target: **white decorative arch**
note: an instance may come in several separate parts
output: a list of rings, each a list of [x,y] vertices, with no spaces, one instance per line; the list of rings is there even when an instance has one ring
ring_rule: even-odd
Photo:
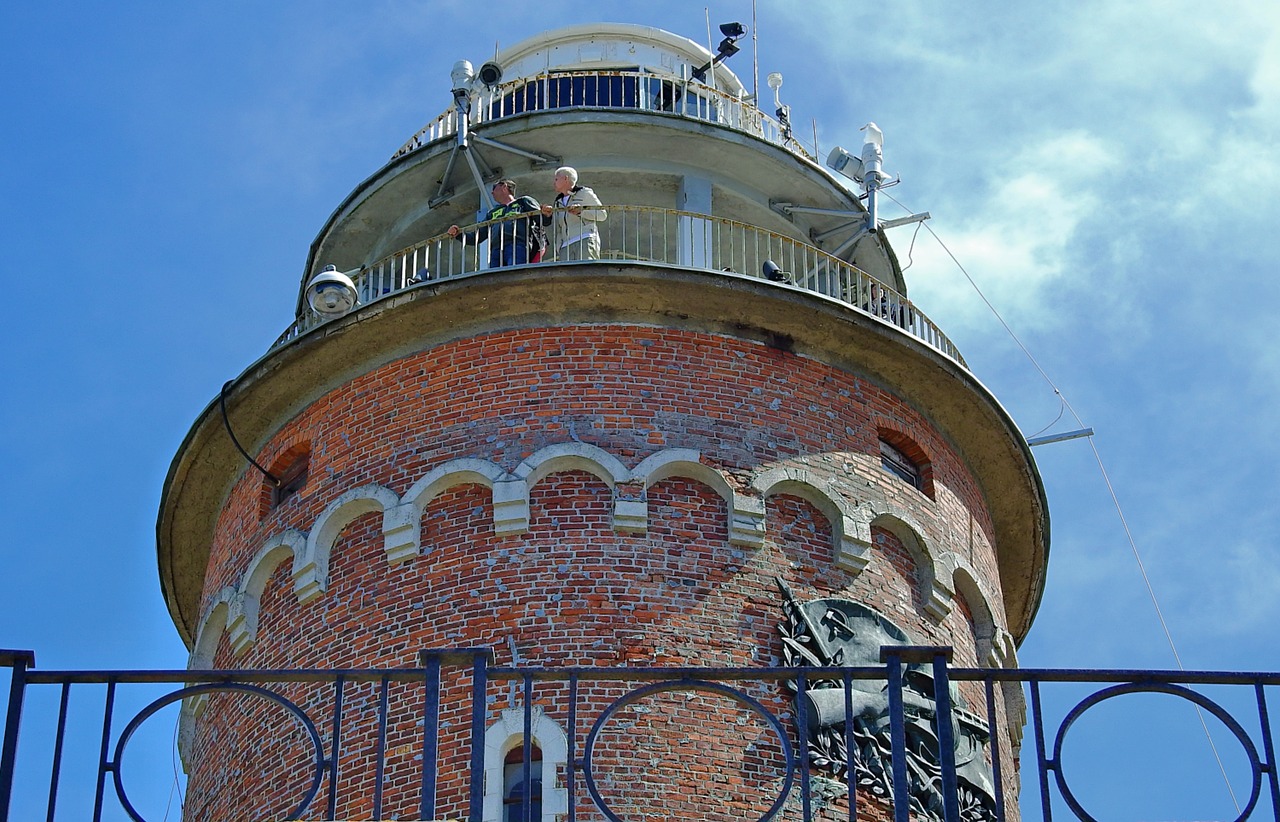
[[[671,477],[678,476],[701,482],[711,488],[726,502],[728,510],[728,533],[730,542],[741,547],[758,548],[764,544],[764,517],[763,500],[739,493],[721,472],[701,462],[699,452],[692,449],[667,449],[651,455],[636,466],[632,473],[633,481],[642,482],[646,488]]]
[[[432,500],[448,489],[463,484],[478,484],[492,490],[494,529],[498,537],[518,534],[528,529],[528,493],[524,481],[516,480],[492,462],[473,458],[461,458],[448,461],[432,469],[405,492],[402,503],[389,513],[383,532],[387,535],[387,550],[389,561],[395,562],[415,556],[420,552],[420,524],[426,508]]]
[[[728,480],[717,470],[700,462],[699,452],[689,449],[670,449],[652,455],[637,465],[633,473],[634,477],[649,486],[674,476],[684,477],[698,481],[711,488],[728,503],[732,503],[735,492]]]
[[[650,455],[635,466],[630,473],[630,480],[643,482],[647,486],[672,476],[682,476],[700,479],[713,487],[724,497],[729,490],[728,484],[711,469],[700,462],[700,454],[696,449],[674,448],[660,451]],[[696,477],[700,473],[707,473],[706,477]]]
[[[510,478],[500,467],[486,460],[471,458],[462,458],[448,461],[433,468],[415,482],[404,494],[402,498],[403,504],[411,504],[423,509],[437,496],[452,487],[463,484],[479,484],[491,489],[497,482]]]
[[[925,610],[935,621],[942,622],[954,607],[954,591],[950,588],[951,580],[949,576],[940,572],[928,543],[923,536],[924,530],[909,513],[887,505],[888,510],[878,510],[868,525],[885,528],[896,535],[912,555],[922,573],[922,588]]]
[[[196,641],[188,660],[187,670],[205,670],[212,669],[219,641],[227,625],[231,611],[236,605],[240,595],[230,586],[225,586],[218,593],[206,610],[196,634]],[[185,724],[189,729],[192,720],[202,714],[207,704],[207,693],[183,700],[183,705],[180,711],[180,729]]]
[[[224,586],[207,607],[196,634],[196,640],[188,661],[188,670],[202,670],[212,668],[213,661],[221,635],[227,626],[231,610],[238,597],[237,591],[230,586]]]
[[[231,607],[227,627],[232,651],[238,657],[250,647],[256,638],[261,597],[276,568],[284,561],[291,560],[295,574],[306,548],[306,536],[295,529],[290,529],[271,538],[257,553],[248,565],[236,598]]]
[[[516,477],[525,481],[530,489],[541,480],[552,473],[575,470],[582,470],[592,474],[611,487],[628,480],[631,473],[620,460],[597,446],[579,442],[567,442],[544,447],[528,457],[513,472]]]
[[[332,549],[342,530],[359,516],[374,511],[386,512],[398,506],[400,499],[395,493],[379,485],[367,485],[345,492],[334,500],[317,519],[308,537],[301,561],[295,560],[293,576],[295,592],[301,602],[307,602],[319,595],[327,587],[329,562]],[[386,533],[387,518],[384,514],[383,529]]]
[[[785,494],[799,497],[811,503],[827,517],[832,529],[834,562],[839,567],[855,575],[865,569],[871,558],[870,519],[860,515],[856,505],[852,504],[839,493],[832,493],[824,489],[819,478],[807,469],[794,466],[782,466],[764,471],[753,477],[751,486],[764,499],[777,494]]]
[[[978,664],[993,667],[1004,667],[1007,661],[1006,654],[1007,648],[1006,637],[1012,638],[1001,628],[997,619],[997,610],[992,607],[993,597],[987,585],[982,582],[982,578],[964,558],[949,552],[939,563],[949,567],[953,589],[965,598],[972,613],[975,630],[975,641]]]
[[[523,744],[524,736],[525,712],[523,708],[512,708],[503,711],[500,716],[487,730],[485,736],[485,768],[483,814],[484,822],[503,822],[504,763],[506,755],[514,748]],[[531,735],[533,743],[541,750],[542,822],[556,822],[557,816],[568,813],[567,790],[557,783],[557,771],[566,765],[568,757],[567,736],[557,723],[545,714],[540,707],[534,706],[531,710]]]

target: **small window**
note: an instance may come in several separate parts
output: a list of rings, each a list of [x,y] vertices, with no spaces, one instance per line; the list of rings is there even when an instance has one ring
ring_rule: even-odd
[[[264,481],[269,493],[266,510],[274,509],[302,490],[305,486],[308,478],[310,457],[309,445],[304,443],[293,447],[279,457],[271,467],[271,473],[279,483],[273,485],[269,480]]]
[[[530,756],[529,779],[526,783],[523,762],[523,744],[519,744],[506,754],[504,763],[503,810],[503,822],[524,822],[523,805],[527,794],[529,799],[529,810],[528,821],[533,822],[542,822],[542,791],[541,787],[542,755],[540,750],[536,745],[532,746]]]
[[[921,491],[925,491],[924,473],[920,465],[909,457],[896,446],[881,438],[879,442],[882,466],[888,471]]]

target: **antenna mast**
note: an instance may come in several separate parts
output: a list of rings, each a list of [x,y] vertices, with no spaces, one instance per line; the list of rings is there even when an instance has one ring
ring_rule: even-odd
[[[752,19],[751,30],[753,42],[753,88],[752,93],[755,104],[759,109],[758,92],[759,73],[758,42],[757,5],[756,0],[752,0]]]

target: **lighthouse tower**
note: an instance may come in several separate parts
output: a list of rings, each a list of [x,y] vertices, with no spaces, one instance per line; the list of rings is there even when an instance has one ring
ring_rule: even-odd
[[[743,30],[727,25],[718,53],[667,32],[633,25],[593,25],[541,33],[479,66],[459,62],[441,99],[448,107],[338,205],[308,251],[294,321],[271,349],[224,388],[194,424],[172,463],[158,518],[158,565],[169,609],[198,669],[344,669],[352,672],[342,693],[298,680],[283,692],[301,711],[340,704],[332,726],[311,728],[257,693],[212,693],[187,700],[182,733],[190,819],[281,819],[316,790],[345,818],[419,819],[426,770],[436,817],[500,819],[758,819],[800,808],[794,762],[803,759],[807,814],[845,819],[852,785],[860,818],[892,818],[882,683],[777,675],[752,682],[679,675],[690,688],[606,678],[606,671],[879,665],[882,645],[950,647],[955,666],[1013,666],[1041,595],[1049,539],[1044,491],[1024,438],[947,338],[912,301],[874,205],[881,174],[878,130],[868,125],[861,145],[820,158],[794,138],[784,105],[754,100],[725,64]],[[1016,773],[991,774],[991,746],[1016,751],[1023,721],[1021,693],[955,688],[952,724],[967,819],[990,817],[996,794],[1016,792]],[[557,206],[538,262],[510,253],[542,218],[476,225],[503,196],[498,181],[550,205],[556,172],[568,166],[601,203],[585,215]],[[335,767],[313,778],[305,765],[311,731]],[[926,779],[912,790],[913,815],[939,816]],[[907,739],[928,737],[929,706],[921,696]],[[538,674],[484,679],[474,660]],[[430,662],[439,703],[424,706],[420,672]],[[599,256],[569,249],[593,225]],[[379,682],[361,672],[411,669],[414,677]],[[424,715],[438,721],[439,738],[424,746]]]

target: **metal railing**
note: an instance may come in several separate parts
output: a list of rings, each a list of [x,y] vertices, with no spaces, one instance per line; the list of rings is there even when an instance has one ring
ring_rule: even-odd
[[[518,79],[472,95],[469,127],[521,114],[545,110],[641,110],[713,123],[762,138],[807,159],[817,155],[794,138],[789,127],[761,111],[754,103],[695,81],[637,71],[594,71],[552,72]],[[457,135],[459,112],[451,107],[420,130],[393,155],[393,160],[440,139]]]
[[[488,736],[502,723],[515,728],[524,785],[530,785],[536,744],[552,757],[543,718],[563,730],[565,751],[539,797],[526,792],[516,819],[558,791],[564,819],[609,817],[640,803],[689,801],[669,784],[650,785],[635,770],[640,735],[668,730],[668,752],[690,750],[688,720],[669,713],[663,726],[663,704],[640,704],[670,694],[686,707],[692,695],[709,695],[754,718],[761,732],[746,733],[748,751],[722,751],[723,762],[691,763],[707,774],[707,792],[723,782],[715,773],[734,771],[750,759],[766,790],[733,815],[747,820],[855,818],[871,802],[891,803],[895,820],[1023,819],[1063,812],[1081,820],[1113,816],[1077,796],[1063,769],[1064,743],[1076,722],[1103,702],[1147,693],[1176,697],[1221,722],[1242,751],[1248,772],[1246,790],[1234,795],[1236,819],[1280,818],[1280,787],[1266,690],[1280,686],[1280,673],[1031,670],[950,667],[948,648],[884,646],[881,667],[695,668],[594,667],[553,669],[496,667],[487,648],[422,652],[418,668],[381,670],[199,671],[36,671],[32,652],[0,650],[0,667],[10,668],[8,707],[0,769],[0,822],[46,818],[102,819],[112,782],[115,798],[132,820],[147,820],[135,805],[130,787],[141,782],[131,742],[160,709],[198,698],[233,700],[210,750],[227,743],[239,719],[256,733],[252,745],[269,748],[283,724],[266,724],[244,704],[269,704],[300,727],[292,760],[273,751],[270,762],[277,767],[290,760],[298,772],[291,781],[273,772],[269,783],[298,787],[271,800],[285,807],[270,818],[349,814],[377,820],[394,811],[426,820],[444,814],[479,822],[485,817]],[[937,722],[937,717],[952,715],[956,691],[967,692],[975,709],[968,721],[985,725],[992,744],[978,759],[989,776],[989,803],[963,806],[965,772],[953,722]],[[1017,783],[1018,763],[1002,741],[997,695],[1009,706],[1009,686],[1030,696],[1030,728],[1021,759],[1022,811],[1008,789]],[[847,744],[838,762],[796,729],[813,728],[814,693],[833,694]],[[865,778],[869,763],[851,729],[869,694],[883,694],[870,724],[892,739],[878,750],[887,789]],[[74,740],[97,753],[87,773],[93,810],[72,806],[63,770]],[[245,794],[264,783],[261,773],[244,773],[239,759],[207,757],[199,766],[217,773],[217,791]],[[22,709],[41,689],[61,697],[40,728]],[[126,690],[160,685],[167,689],[138,708],[124,707]],[[96,718],[80,699],[71,713],[73,695],[104,686],[106,691]],[[87,734],[69,728],[69,713],[88,725]],[[736,722],[711,713],[699,725]],[[1049,695],[1054,688],[1072,691],[1066,701]],[[404,744],[403,728],[413,729],[413,744]],[[670,818],[662,806],[642,810]],[[921,754],[937,767],[921,769]]]
[[[946,335],[902,294],[854,266],[807,243],[768,230],[726,218],[676,210],[630,205],[607,205],[607,219],[598,222],[602,261],[654,263],[772,280],[827,296],[893,325],[964,366],[964,358]],[[456,239],[444,233],[405,248],[353,273],[361,306],[416,285],[467,276],[507,263],[538,265],[523,262],[529,225],[539,218],[517,217],[472,225]],[[278,347],[323,322],[326,318],[307,311],[272,344]],[[557,239],[553,233],[541,262],[555,260]],[[766,274],[766,263],[772,263],[771,276]]]

